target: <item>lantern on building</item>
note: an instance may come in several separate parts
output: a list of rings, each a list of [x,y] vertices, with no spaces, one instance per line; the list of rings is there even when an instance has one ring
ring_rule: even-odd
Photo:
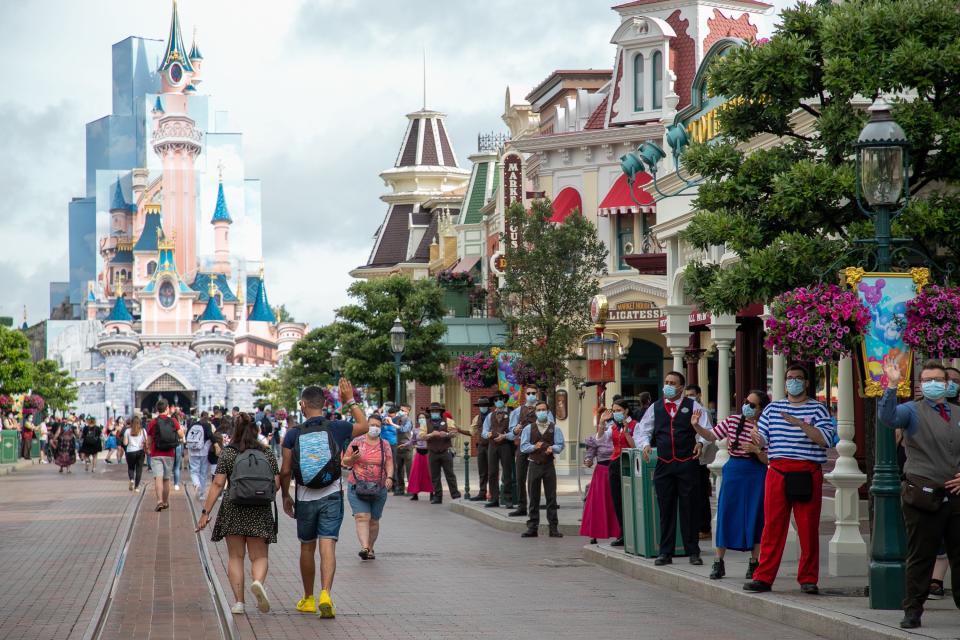
[[[586,382],[597,385],[600,392],[604,385],[616,381],[616,362],[621,356],[621,349],[619,336],[615,333],[605,332],[605,325],[609,315],[609,306],[606,297],[598,294],[591,301],[591,318],[595,325],[593,334],[587,334],[581,337],[581,344],[577,354],[587,359],[587,371]]]

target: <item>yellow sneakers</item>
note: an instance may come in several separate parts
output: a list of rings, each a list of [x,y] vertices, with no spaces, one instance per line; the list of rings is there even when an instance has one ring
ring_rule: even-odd
[[[307,613],[316,613],[316,604],[315,597],[312,595],[308,596],[299,600],[296,606],[297,611]]]
[[[321,618],[335,618],[335,607],[329,594],[326,590],[322,590],[320,596],[318,606]]]

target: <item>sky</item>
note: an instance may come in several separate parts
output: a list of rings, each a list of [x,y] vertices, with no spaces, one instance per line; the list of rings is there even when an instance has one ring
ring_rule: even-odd
[[[332,321],[335,309],[348,301],[349,270],[366,262],[375,232],[386,211],[379,173],[393,165],[406,125],[405,114],[422,107],[424,50],[426,55],[427,106],[447,113],[447,125],[461,166],[468,168],[478,132],[507,131],[501,119],[507,85],[520,97],[558,68],[610,68],[615,51],[609,41],[619,22],[609,0],[558,0],[548,3],[460,0],[179,0],[183,36],[189,41],[195,26],[205,59],[202,92],[214,95],[217,108],[230,110],[231,126],[243,132],[248,176],[262,179],[264,256],[271,305],[285,304],[297,320],[316,326]],[[0,77],[0,315],[11,315],[19,325],[26,304],[30,325],[48,317],[48,282],[67,280],[67,202],[84,194],[84,125],[111,112],[111,44],[133,35],[166,40],[171,0],[33,0],[26,2],[0,1],[0,24],[4,25],[0,59],[7,60]]]

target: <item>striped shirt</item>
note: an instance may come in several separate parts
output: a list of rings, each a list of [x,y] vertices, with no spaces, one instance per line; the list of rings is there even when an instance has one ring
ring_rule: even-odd
[[[712,430],[713,434],[719,439],[727,438],[728,442],[728,452],[732,457],[749,458],[750,454],[745,450],[747,445],[751,443],[751,433],[756,427],[755,421],[750,419],[744,419],[744,425],[738,437],[737,431],[741,416],[739,415],[731,415],[717,424]],[[735,441],[738,446],[733,446]]]
[[[789,414],[811,424],[821,432],[828,443],[832,442],[835,430],[828,411],[822,403],[809,399],[803,404],[794,404],[786,399],[771,402],[764,410],[758,421],[758,431],[767,443],[769,459],[787,459],[811,461],[822,464],[827,461],[826,449],[810,439],[802,429],[789,423],[782,417],[781,413]]]

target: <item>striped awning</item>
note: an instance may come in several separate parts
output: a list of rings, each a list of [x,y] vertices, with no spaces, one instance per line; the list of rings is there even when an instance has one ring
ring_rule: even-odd
[[[655,212],[655,202],[653,196],[645,190],[644,186],[652,182],[652,177],[646,172],[637,174],[633,187],[633,193],[635,199],[630,196],[630,187],[626,174],[622,175],[617,179],[600,204],[597,214],[604,216],[626,213],[648,213]]]

